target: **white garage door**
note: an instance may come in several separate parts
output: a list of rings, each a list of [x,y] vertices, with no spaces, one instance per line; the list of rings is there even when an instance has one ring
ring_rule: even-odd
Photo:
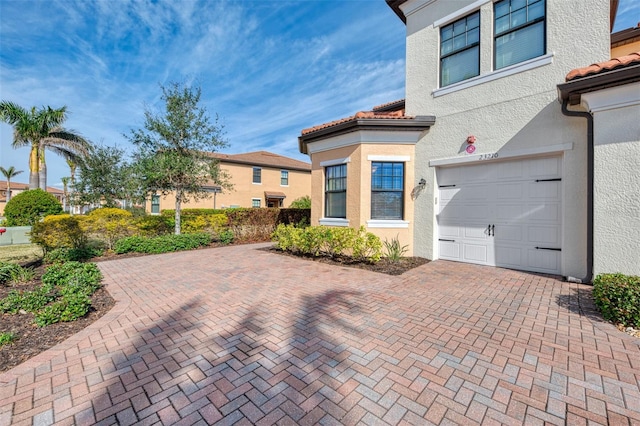
[[[443,259],[546,273],[559,274],[561,266],[561,192],[562,162],[560,157],[547,157],[522,160],[485,163],[436,169],[439,191],[437,223],[439,230],[439,257]]]

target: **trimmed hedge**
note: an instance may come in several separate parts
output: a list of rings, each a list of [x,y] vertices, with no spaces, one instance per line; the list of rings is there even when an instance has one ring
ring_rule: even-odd
[[[616,324],[620,324],[626,327],[640,328],[640,277],[636,276],[629,276],[617,273],[618,274],[602,274],[597,276],[594,282],[593,294],[596,306],[599,308],[604,318]]]
[[[63,212],[60,202],[52,195],[40,189],[34,189],[22,192],[11,198],[7,203],[4,210],[4,214],[6,218],[5,226],[32,226],[43,218],[49,215],[55,215]]]
[[[284,225],[280,224],[272,235],[278,249],[296,254],[310,255],[316,257],[320,256],[339,257],[349,257],[357,261],[378,262],[382,256],[382,244],[380,238],[369,232],[362,226],[358,229],[346,227],[311,226],[304,228],[298,228],[292,225]]]
[[[137,236],[127,237],[117,241],[114,247],[115,253],[120,254],[132,252],[157,254],[184,250],[188,250],[206,246],[211,243],[211,235],[207,233],[198,233],[194,234],[168,235],[153,237],[147,237]]]
[[[85,232],[81,223],[87,218],[79,216],[72,216],[68,214],[46,216],[42,221],[34,224],[30,233],[31,242],[41,246],[45,252],[60,248],[79,248],[84,246],[87,240]]]

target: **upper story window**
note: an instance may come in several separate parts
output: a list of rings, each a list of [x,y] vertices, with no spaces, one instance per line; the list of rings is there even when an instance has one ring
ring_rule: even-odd
[[[288,186],[289,182],[289,172],[286,170],[281,170],[281,181],[280,185],[283,186]]]
[[[256,184],[260,184],[261,182],[261,168],[257,167],[253,167],[253,178],[252,182]]]
[[[495,51],[494,66],[496,70],[543,55],[546,51],[546,41],[545,0],[502,0],[494,3],[494,35]]]
[[[404,162],[372,162],[371,179],[371,219],[394,219],[403,220],[404,191]]]
[[[480,74],[480,18],[479,11],[467,16],[441,28],[440,33],[440,86],[442,87],[477,76]]]
[[[325,167],[325,217],[330,218],[346,218],[346,190],[347,164],[341,164],[339,165]]]

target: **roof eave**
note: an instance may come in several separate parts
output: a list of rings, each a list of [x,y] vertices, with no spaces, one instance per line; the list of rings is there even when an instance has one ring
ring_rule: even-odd
[[[384,130],[407,131],[420,131],[428,129],[435,123],[436,116],[417,116],[413,118],[392,119],[386,118],[355,118],[348,121],[299,136],[299,151],[304,154],[308,154],[307,144],[337,136],[355,131],[366,130]]]
[[[406,2],[408,0],[386,0],[387,4],[394,12],[403,22],[405,25],[406,23],[406,18],[404,14],[400,8],[400,5]]]
[[[630,66],[602,72],[590,76],[579,78],[557,85],[559,101],[562,102],[568,100],[571,105],[575,105],[580,103],[580,95],[590,92],[623,85],[640,81],[640,64],[635,64]]]

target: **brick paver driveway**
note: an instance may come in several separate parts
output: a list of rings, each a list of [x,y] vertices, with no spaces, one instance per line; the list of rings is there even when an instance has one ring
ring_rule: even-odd
[[[130,424],[138,422],[145,424],[475,424],[640,424],[640,342],[598,319],[588,296],[591,288],[539,275],[445,262],[434,262],[397,277],[320,264],[256,250],[258,246],[232,247],[110,261],[99,264],[108,289],[117,301],[116,308],[89,328],[53,349],[0,376],[0,424]]]

